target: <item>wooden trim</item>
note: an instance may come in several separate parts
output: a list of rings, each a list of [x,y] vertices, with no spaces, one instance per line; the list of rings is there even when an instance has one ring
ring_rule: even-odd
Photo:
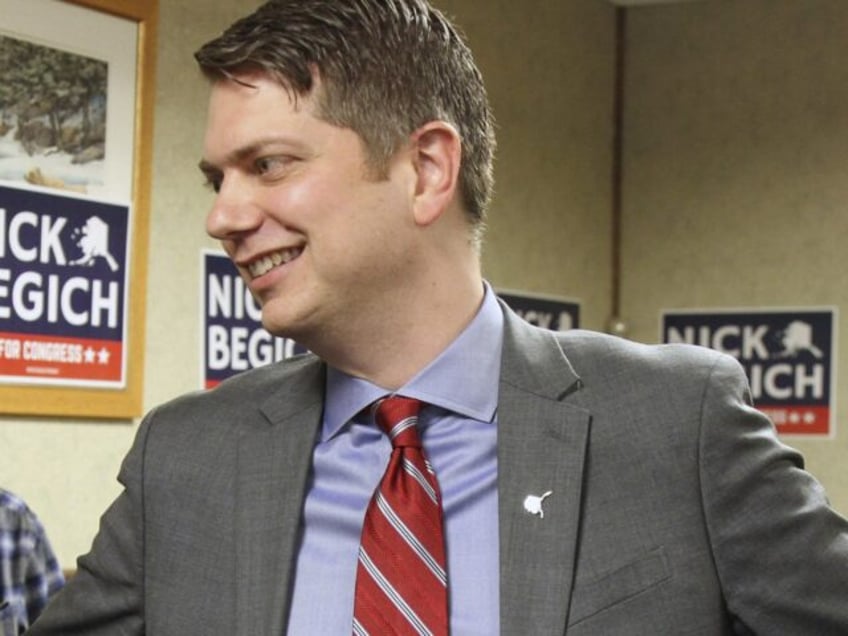
[[[130,266],[131,278],[127,311],[126,386],[122,389],[114,390],[16,385],[0,387],[0,400],[4,414],[127,419],[142,415],[147,267],[152,159],[153,115],[155,96],[155,69],[158,11],[158,0],[63,0],[66,2],[134,21],[138,26],[132,187],[133,225],[131,231]]]

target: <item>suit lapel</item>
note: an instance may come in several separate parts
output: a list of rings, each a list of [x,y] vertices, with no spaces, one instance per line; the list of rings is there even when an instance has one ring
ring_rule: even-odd
[[[563,634],[565,630],[572,585],[578,537],[583,469],[588,439],[590,417],[587,412],[568,403],[567,396],[580,388],[580,381],[562,353],[552,333],[530,328],[507,310],[498,418],[501,633]],[[550,492],[538,507],[538,499],[525,500],[529,497],[541,497]],[[528,512],[524,504],[532,510],[541,510],[544,516]]]
[[[256,419],[241,436],[238,448],[236,544],[236,600],[237,634],[282,634],[289,608],[291,583],[300,531],[301,515],[314,444],[322,417],[323,404],[324,366],[316,360],[309,359],[295,366],[278,381],[280,389],[259,407]]]

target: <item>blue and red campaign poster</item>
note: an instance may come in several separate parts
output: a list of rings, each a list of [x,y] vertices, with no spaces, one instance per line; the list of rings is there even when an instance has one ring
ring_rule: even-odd
[[[496,293],[511,309],[531,324],[555,331],[564,331],[579,327],[580,313],[580,307],[579,302],[563,298],[513,291],[501,290]]]
[[[225,379],[240,372],[281,360],[306,351],[292,340],[273,336],[261,326],[261,310],[233,264],[225,254],[205,249],[202,253],[203,288],[202,305],[202,365],[203,387],[212,388]]]
[[[662,338],[664,342],[680,342],[704,346],[727,353],[737,358],[746,370],[756,407],[770,417],[781,434],[831,437],[834,433],[835,408],[834,404],[835,312],[833,308],[816,309],[801,308],[772,310],[723,310],[708,312],[669,311],[662,315]]]
[[[84,386],[119,389],[125,387],[130,211],[130,206],[78,196],[67,192],[20,185],[0,185],[0,383],[54,386]]]

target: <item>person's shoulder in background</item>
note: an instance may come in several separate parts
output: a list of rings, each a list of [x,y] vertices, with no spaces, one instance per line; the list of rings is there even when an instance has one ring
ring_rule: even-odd
[[[52,596],[64,586],[64,577],[51,547],[43,526],[38,518],[22,498],[0,487],[0,623],[3,629],[2,634],[15,636],[29,626],[43,610]]]

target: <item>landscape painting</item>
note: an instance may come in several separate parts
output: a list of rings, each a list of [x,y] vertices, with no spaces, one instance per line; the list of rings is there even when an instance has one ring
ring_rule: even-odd
[[[106,126],[108,91],[108,62],[5,35],[0,34],[0,180],[26,182],[33,185],[95,195],[103,185],[106,154]]]

